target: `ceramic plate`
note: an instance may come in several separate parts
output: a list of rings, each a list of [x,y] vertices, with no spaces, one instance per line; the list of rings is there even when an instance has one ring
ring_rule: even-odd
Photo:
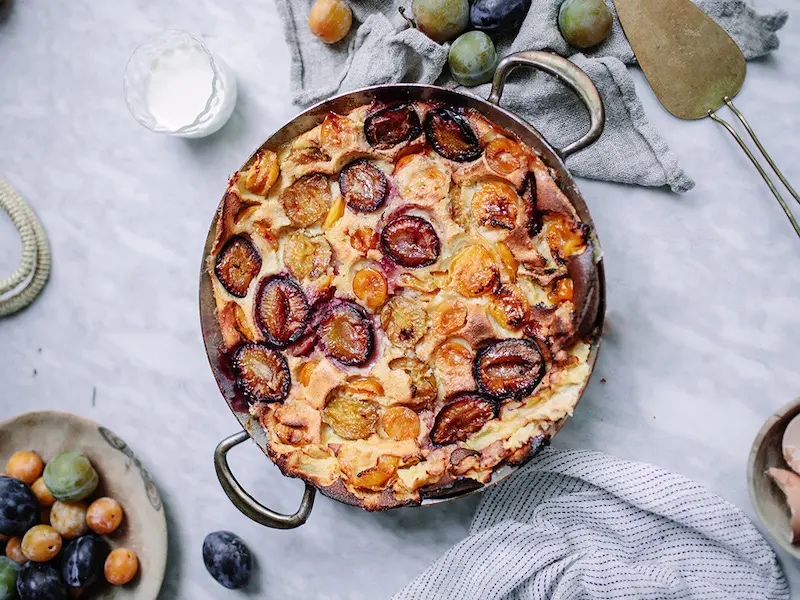
[[[789,469],[782,455],[782,440],[785,429],[791,420],[800,413],[800,398],[781,408],[767,420],[757,435],[750,452],[747,471],[750,497],[760,520],[770,535],[779,545],[796,558],[800,559],[800,547],[790,544],[790,513],[783,493],[766,473],[767,469],[773,467]]]
[[[167,555],[167,536],[165,516],[159,493],[152,479],[128,445],[111,431],[90,420],[68,413],[52,411],[26,413],[0,423],[0,464],[3,469],[10,455],[19,450],[35,450],[47,462],[60,452],[66,450],[79,450],[88,456],[100,476],[100,486],[93,496],[102,495],[113,497],[122,504],[125,514],[124,522],[117,531],[107,537],[113,547],[122,546],[131,548],[139,557],[140,571],[132,583],[121,587],[101,586],[96,593],[84,595],[87,600],[155,600],[163,581]]]

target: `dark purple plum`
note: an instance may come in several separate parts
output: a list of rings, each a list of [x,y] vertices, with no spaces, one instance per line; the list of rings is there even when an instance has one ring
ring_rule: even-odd
[[[448,399],[437,415],[430,433],[430,438],[433,443],[439,445],[445,445],[466,440],[469,435],[478,431],[497,414],[497,406],[494,400],[475,392],[465,392]]]
[[[204,564],[210,575],[219,583],[227,589],[239,589],[247,585],[251,577],[252,571],[252,557],[250,551],[241,538],[228,531],[217,531],[207,535],[204,541],[202,551]]]
[[[517,29],[525,19],[531,5],[531,0],[475,0],[471,7],[470,18],[474,28],[491,34],[508,32]]]
[[[235,236],[228,241],[218,255],[215,265],[215,274],[225,289],[232,295],[240,298],[246,296],[250,284],[261,269],[262,261],[260,254],[252,242],[247,238],[240,236]]]
[[[339,179],[340,191],[348,207],[358,212],[373,212],[384,202],[388,189],[387,179],[384,173],[372,163],[365,159],[359,159],[350,163],[342,169]]]
[[[56,567],[49,563],[38,563],[29,561],[19,570],[17,578],[17,593],[21,600],[68,600],[67,590]]]
[[[92,585],[104,577],[104,563],[110,551],[110,546],[106,540],[95,534],[90,534],[72,540],[66,547],[61,554],[63,579],[67,586],[75,588],[84,588]]]
[[[293,278],[286,276],[277,276],[264,280],[257,293],[255,311],[256,322],[269,343],[279,348],[285,348],[300,338],[305,331],[310,312],[308,302],[298,283]]]
[[[36,497],[30,488],[24,483],[16,479],[6,476],[0,476],[0,534],[11,536],[22,536],[29,529],[39,522],[39,509]]]
[[[380,238],[383,250],[394,262],[404,267],[415,268],[429,266],[435,263],[440,253],[440,241],[432,224],[420,217],[409,215],[404,215],[395,218],[384,226]]]
[[[341,302],[333,306],[322,316],[317,329],[323,350],[328,356],[345,365],[362,365],[370,359],[374,346],[374,332],[372,322],[365,312],[356,304],[349,302]]]
[[[408,140],[412,140],[420,135],[422,129],[419,118],[413,106],[406,104],[390,105],[377,110],[367,116],[364,123],[365,136],[372,147],[379,149],[388,149]]]
[[[473,367],[473,375],[480,391],[496,399],[515,398],[519,399],[531,394],[543,377],[547,368],[540,349],[533,341],[526,339],[506,339],[485,345],[477,352]]]
[[[251,400],[270,403],[283,401],[288,395],[291,384],[291,376],[287,361],[283,355],[275,350],[260,344],[245,344],[236,351],[233,359],[233,363],[239,385]]]
[[[482,152],[478,139],[471,127],[464,117],[447,108],[437,108],[429,111],[426,115],[424,125],[425,134],[428,141],[437,153],[447,159],[458,162],[468,162],[476,160],[481,156]]]

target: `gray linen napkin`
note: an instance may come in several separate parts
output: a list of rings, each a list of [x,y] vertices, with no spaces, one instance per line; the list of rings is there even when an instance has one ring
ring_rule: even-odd
[[[398,594],[392,600],[685,600],[788,600],[789,587],[769,545],[740,510],[692,481],[647,464],[622,460],[593,451],[563,451],[547,449],[514,477],[484,494],[467,538],[452,548]]]
[[[567,164],[574,174],[590,178],[649,186],[669,186],[675,192],[688,191],[694,184],[664,140],[649,123],[625,65],[634,62],[633,54],[616,18],[611,36],[597,48],[585,55],[578,53],[563,40],[557,26],[557,13],[562,0],[536,0],[518,34],[495,40],[500,57],[521,50],[551,49],[570,58],[587,72],[597,86],[605,101],[607,116],[605,132],[596,144],[568,158]],[[448,46],[436,44],[420,32],[409,28],[397,11],[398,6],[410,7],[410,0],[349,0],[356,22],[350,35],[340,43],[328,47],[308,31],[307,16],[313,0],[275,0],[284,24],[286,37],[292,53],[292,89],[296,104],[308,105],[338,93],[373,85],[400,82],[438,83],[455,86],[446,67]],[[553,145],[560,146],[579,137],[588,127],[588,115],[571,92],[544,74],[513,77],[504,94],[503,104],[533,123]],[[785,11],[765,16],[756,14],[743,0],[696,0],[698,4],[730,33],[750,59],[761,56],[778,47],[777,31],[786,23]],[[464,90],[486,98],[489,85]]]

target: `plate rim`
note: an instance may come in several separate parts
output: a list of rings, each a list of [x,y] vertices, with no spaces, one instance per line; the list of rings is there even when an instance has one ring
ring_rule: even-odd
[[[75,413],[60,410],[47,409],[43,410],[26,411],[0,421],[0,431],[23,418],[36,418],[34,417],[65,419],[80,422],[84,425],[95,429],[98,433],[109,445],[110,449],[121,453],[120,449],[113,447],[101,432],[103,428],[110,432],[126,445],[133,457],[123,456],[129,460],[134,459],[139,463],[139,469],[149,474],[138,455],[130,445],[112,430],[94,420]],[[161,491],[155,481],[150,477],[159,499],[160,505],[158,509],[153,509],[158,513],[163,524],[162,528],[164,545],[164,559],[158,566],[155,574],[156,590],[152,600],[156,600],[160,594],[165,576],[167,563],[169,559],[169,536],[166,512]],[[134,589],[130,589],[134,593],[134,597],[138,596]]]

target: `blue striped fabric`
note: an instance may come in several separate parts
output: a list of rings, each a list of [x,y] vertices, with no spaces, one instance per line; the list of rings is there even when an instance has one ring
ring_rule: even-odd
[[[647,464],[621,460],[597,452],[546,450],[511,479],[486,493],[472,523],[470,536],[446,553],[396,596],[393,600],[578,600],[591,599],[714,600],[721,599],[774,600],[790,598],[788,586],[772,550],[741,510],[688,479]]]

